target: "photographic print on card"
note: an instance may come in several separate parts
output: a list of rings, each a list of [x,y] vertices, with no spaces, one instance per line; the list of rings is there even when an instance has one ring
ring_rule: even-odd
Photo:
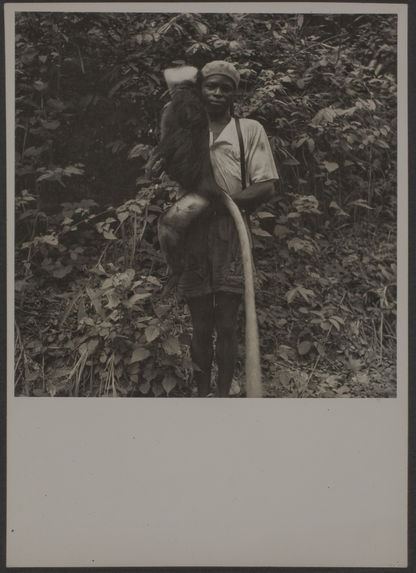
[[[15,323],[14,396],[49,397],[144,397],[391,398],[396,397],[397,53],[397,15],[384,13],[242,13],[174,12],[158,12],[156,3],[153,12],[16,11],[15,15],[14,78],[14,185]],[[222,194],[234,197],[249,234],[254,271],[255,315],[246,305],[250,297],[236,225]]]

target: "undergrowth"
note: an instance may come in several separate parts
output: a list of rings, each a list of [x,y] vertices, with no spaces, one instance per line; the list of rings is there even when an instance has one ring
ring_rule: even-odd
[[[240,116],[254,119],[265,125],[280,178],[275,198],[252,216],[263,376],[268,397],[386,397],[395,395],[396,297],[397,128],[397,16],[390,14],[261,14],[75,13],[20,12],[16,17],[15,256],[15,389],[18,396],[194,396],[189,348],[191,327],[187,310],[174,296],[160,297],[167,273],[157,240],[157,217],[176,200],[177,187],[163,175],[156,181],[145,180],[145,164],[158,139],[161,112],[168,98],[162,70],[183,63],[201,67],[210,60],[223,59],[236,63],[241,77],[235,111]],[[232,394],[244,395],[244,350],[242,346]]]

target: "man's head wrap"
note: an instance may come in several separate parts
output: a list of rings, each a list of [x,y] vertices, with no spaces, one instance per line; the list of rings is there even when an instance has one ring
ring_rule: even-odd
[[[210,76],[220,74],[218,75],[223,75],[231,79],[237,88],[240,80],[240,76],[237,70],[234,65],[228,62],[218,60],[220,61],[213,61],[208,63],[202,68],[201,73],[204,79]]]

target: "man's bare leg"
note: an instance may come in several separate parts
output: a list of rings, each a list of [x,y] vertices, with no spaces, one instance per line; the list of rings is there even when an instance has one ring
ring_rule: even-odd
[[[237,357],[238,341],[237,333],[238,317],[238,311],[241,301],[241,295],[233,293],[220,292],[215,294],[215,328],[217,333],[216,350],[216,360],[218,367],[217,393],[219,397],[225,397],[229,395],[231,385]]]
[[[194,374],[194,378],[198,387],[198,395],[202,397],[210,393],[211,377],[211,369],[213,357],[213,341],[214,319],[214,295],[206,295],[204,296],[188,299],[187,302],[191,315],[193,327],[193,331],[191,349],[192,360],[200,370],[195,369]]]

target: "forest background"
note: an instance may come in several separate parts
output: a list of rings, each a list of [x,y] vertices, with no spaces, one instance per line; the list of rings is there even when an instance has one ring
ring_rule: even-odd
[[[238,115],[259,120],[268,132],[280,177],[277,195],[251,218],[258,286],[257,304],[266,395],[278,397],[390,397],[396,394],[397,21],[396,15],[51,13],[19,13],[16,18],[16,86],[15,353],[15,394],[27,396],[195,396],[191,378],[190,323],[186,307],[173,296],[160,297],[167,271],[157,241],[157,216],[175,201],[177,186],[165,176],[156,181],[146,180],[143,167],[158,140],[161,109],[169,99],[162,74],[164,68],[185,63],[200,67],[211,59],[226,59],[237,64],[242,79],[236,109]],[[244,394],[243,336],[233,393],[237,396]]]

